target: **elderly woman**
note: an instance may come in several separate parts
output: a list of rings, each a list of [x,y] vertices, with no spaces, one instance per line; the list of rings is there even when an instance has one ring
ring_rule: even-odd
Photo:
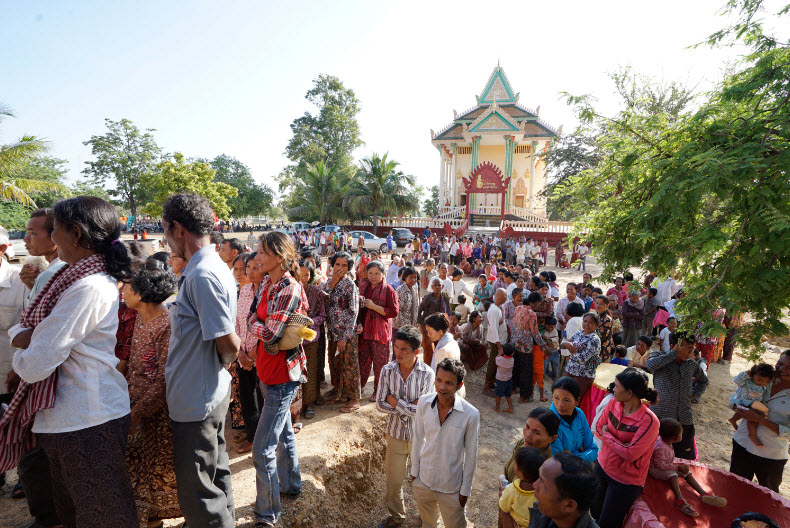
[[[359,345],[360,386],[364,387],[367,382],[372,365],[374,377],[374,386],[370,401],[375,401],[375,396],[378,386],[381,370],[388,361],[389,353],[389,346],[392,336],[392,319],[398,315],[399,308],[397,296],[394,289],[384,280],[384,267],[381,261],[375,260],[366,265],[367,281],[363,282],[360,288],[360,296],[364,300],[358,316],[357,332],[360,336]]]
[[[523,428],[523,436],[515,445],[511,456],[504,468],[504,474],[508,481],[512,482],[514,477],[515,455],[521,447],[533,447],[541,450],[547,458],[551,458],[551,445],[556,440],[560,424],[560,419],[549,409],[542,406],[532,409]]]
[[[256,471],[257,498],[254,509],[255,523],[264,526],[275,526],[281,514],[280,494],[295,495],[301,493],[301,479],[290,407],[302,382],[306,381],[306,359],[301,345],[289,350],[280,350],[278,345],[285,333],[288,320],[296,313],[306,314],[309,307],[303,288],[296,278],[299,272],[293,241],[283,232],[271,231],[261,236],[256,257],[260,271],[269,275],[261,282],[260,300],[255,313],[249,318],[249,330],[259,341],[255,364],[265,400],[253,443],[253,461]],[[248,369],[252,362],[243,357],[241,365]]]
[[[764,393],[762,403],[768,407],[768,415],[763,415],[753,410],[737,411],[742,418],[733,439],[730,467],[731,472],[750,480],[755,476],[761,485],[778,492],[782,481],[783,471],[788,459],[788,431],[790,431],[790,350],[784,350],[776,364],[776,377]],[[757,434],[763,445],[758,447],[749,437],[747,426],[749,421],[758,423]]]
[[[254,368],[254,364],[257,353],[258,339],[249,332],[247,324],[248,317],[257,310],[256,295],[263,277],[254,254],[246,253],[239,256],[234,262],[234,274],[241,285],[237,305],[236,333],[240,339],[240,347],[236,370],[236,376],[238,380],[238,397],[244,425],[244,432],[237,437],[237,452],[241,454],[251,451],[258,423],[263,400],[258,384],[257,373]],[[245,262],[246,282],[237,270],[240,266],[240,262]],[[246,369],[240,365],[245,359],[249,365]]]
[[[473,370],[477,370],[487,363],[487,354],[485,345],[483,343],[483,328],[482,326],[483,318],[479,311],[475,310],[470,313],[468,322],[464,324],[459,328],[460,334],[460,340],[459,347],[463,361]]]
[[[561,347],[569,351],[570,355],[565,366],[565,374],[576,380],[580,388],[579,400],[581,400],[594,381],[597,368],[601,361],[600,356],[601,342],[596,330],[601,322],[597,312],[588,312],[583,317],[582,330],[577,332],[567,340],[562,342]]]
[[[311,408],[319,394],[319,379],[318,375],[319,365],[318,355],[320,339],[323,324],[326,319],[326,303],[328,296],[319,282],[314,265],[308,259],[300,262],[300,281],[308,299],[309,308],[308,316],[314,321],[310,328],[316,332],[316,336],[312,341],[303,343],[307,360],[307,382],[303,387],[302,413],[307,420],[315,417],[315,411]]]
[[[601,343],[601,360],[605,363],[609,362],[613,353],[613,320],[608,308],[609,302],[608,298],[604,295],[598,295],[595,299],[595,310],[599,317],[599,324],[596,330],[599,336]]]
[[[123,288],[124,298],[128,306],[136,312],[136,317],[127,374],[131,407],[130,441],[127,448],[126,457],[135,497],[140,528],[160,525],[162,519],[182,517],[178,501],[176,479],[173,458],[172,430],[165,397],[165,367],[169,350],[170,330],[170,311],[164,303],[174,293],[177,283],[176,275],[167,269],[166,265],[155,259],[149,259]]]
[[[549,400],[544,393],[543,368],[547,350],[546,345],[539,330],[535,310],[543,299],[539,292],[532,292],[523,300],[523,305],[516,308],[513,323],[514,330],[512,340],[516,347],[516,357],[517,367],[513,370],[518,384],[520,396],[519,401],[523,403],[532,400],[534,384],[537,383],[540,391],[540,400],[544,402]]]
[[[438,277],[433,277],[430,282],[430,290],[432,291],[424,296],[418,308],[417,322],[420,326],[423,337],[422,347],[423,349],[423,361],[430,365],[434,351],[433,341],[429,337],[424,323],[427,317],[436,313],[450,314],[450,310],[449,297],[447,293],[442,291],[442,280]]]
[[[588,462],[593,462],[597,459],[598,451],[591,429],[583,412],[578,406],[581,400],[579,384],[573,379],[569,377],[561,377],[552,384],[552,403],[550,408],[560,419],[560,426],[557,438],[552,444],[552,454],[565,451],[577,456]]]
[[[136,528],[139,524],[125,456],[127,437],[131,420],[128,387],[123,375],[115,368],[118,362],[114,354],[115,336],[118,324],[118,281],[128,281],[131,263],[125,245],[119,241],[121,227],[115,207],[97,197],[76,197],[55,204],[52,240],[57,244],[59,259],[66,263],[51,278],[46,289],[25,309],[18,324],[9,330],[16,351],[12,367],[22,380],[14,398],[22,404],[16,410],[36,413],[32,428],[49,460],[55,506],[61,522],[64,526]],[[3,418],[19,425],[20,412]]]
[[[417,313],[419,305],[419,290],[417,285],[418,273],[413,267],[407,267],[402,270],[401,277],[401,282],[396,291],[398,303],[398,313],[392,322],[392,338],[393,342],[398,329],[405,326],[416,325]]]
[[[331,279],[322,286],[328,296],[326,329],[329,340],[328,348],[331,380],[333,389],[323,396],[328,401],[334,400],[341,403],[347,403],[340,410],[346,414],[359,409],[359,399],[361,394],[358,356],[358,339],[356,333],[356,324],[359,308],[359,296],[357,287],[349,274],[353,260],[348,252],[339,252],[332,255],[329,262],[332,269]]]

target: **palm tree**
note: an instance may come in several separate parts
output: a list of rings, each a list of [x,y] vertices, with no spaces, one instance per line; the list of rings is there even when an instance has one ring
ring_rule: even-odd
[[[395,170],[400,163],[388,159],[388,154],[381,156],[374,153],[371,157],[363,159],[360,163],[360,168],[349,183],[343,201],[343,207],[356,214],[371,218],[375,233],[378,223],[378,215],[383,214],[398,215],[413,211],[419,207],[414,194],[409,190],[415,186],[414,177]]]
[[[45,141],[34,136],[24,135],[19,141],[6,145],[0,145],[0,200],[18,202],[32,207],[36,207],[34,200],[30,197],[30,193],[43,192],[52,192],[61,193],[65,195],[69,194],[68,188],[60,184],[19,177],[20,171],[24,166],[26,162],[47,150],[47,146]],[[14,117],[12,110],[6,105],[0,103],[0,123],[5,118]]]
[[[327,165],[325,161],[320,161],[314,165],[307,163],[304,177],[299,183],[295,191],[295,200],[298,205],[288,210],[289,216],[302,218],[306,220],[317,220],[323,224],[330,223],[335,219],[340,211],[341,192],[342,188],[336,169]]]

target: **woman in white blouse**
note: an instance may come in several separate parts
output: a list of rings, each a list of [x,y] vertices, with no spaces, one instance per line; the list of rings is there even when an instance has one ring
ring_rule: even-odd
[[[454,359],[460,361],[460,347],[450,332],[448,332],[449,326],[449,319],[447,315],[443,313],[435,313],[425,319],[426,332],[430,340],[435,343],[435,350],[431,360],[431,368],[436,372],[436,367],[443,359],[448,358]],[[465,397],[465,386],[462,386],[457,393],[462,397]]]
[[[118,321],[118,281],[127,281],[130,276],[130,259],[125,246],[120,240],[120,225],[115,207],[97,197],[77,197],[60,202],[54,206],[54,229],[51,236],[58,248],[58,257],[67,264],[56,272],[45,291],[23,312],[20,323],[9,330],[16,351],[12,367],[26,384],[55,384],[54,404],[34,406],[37,410],[32,428],[49,459],[54,500],[61,523],[66,526],[136,528],[138,524],[130,480],[125,460],[126,443],[130,425],[130,403],[127,384],[122,374],[115,369],[118,361],[114,354]]]

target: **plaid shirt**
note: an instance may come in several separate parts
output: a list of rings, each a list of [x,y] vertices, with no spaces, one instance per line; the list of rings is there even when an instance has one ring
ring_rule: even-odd
[[[659,401],[651,406],[651,410],[660,418],[674,418],[683,425],[694,425],[691,398],[700,396],[705,390],[709,382],[707,377],[698,363],[690,359],[679,364],[675,361],[677,357],[675,350],[652,352],[646,363],[645,368],[653,374],[653,383],[659,395]],[[692,390],[696,385],[697,391]]]

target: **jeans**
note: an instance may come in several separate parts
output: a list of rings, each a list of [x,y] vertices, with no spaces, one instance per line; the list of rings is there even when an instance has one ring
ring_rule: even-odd
[[[579,258],[579,263],[577,269],[577,270],[581,270],[586,271],[586,255]]]
[[[550,378],[555,379],[559,376],[560,368],[559,370],[560,362],[560,355],[559,350],[555,350],[557,351],[550,352],[548,356],[544,359],[544,370],[547,376],[552,377]]]
[[[254,509],[255,520],[274,525],[279,519],[282,509],[280,499],[280,490],[287,494],[297,494],[301,492],[301,478],[294,434],[291,421],[290,406],[298,391],[299,382],[289,382],[273,385],[260,385],[264,396],[264,402],[253,444],[253,461],[256,472],[256,484],[257,496]]]

